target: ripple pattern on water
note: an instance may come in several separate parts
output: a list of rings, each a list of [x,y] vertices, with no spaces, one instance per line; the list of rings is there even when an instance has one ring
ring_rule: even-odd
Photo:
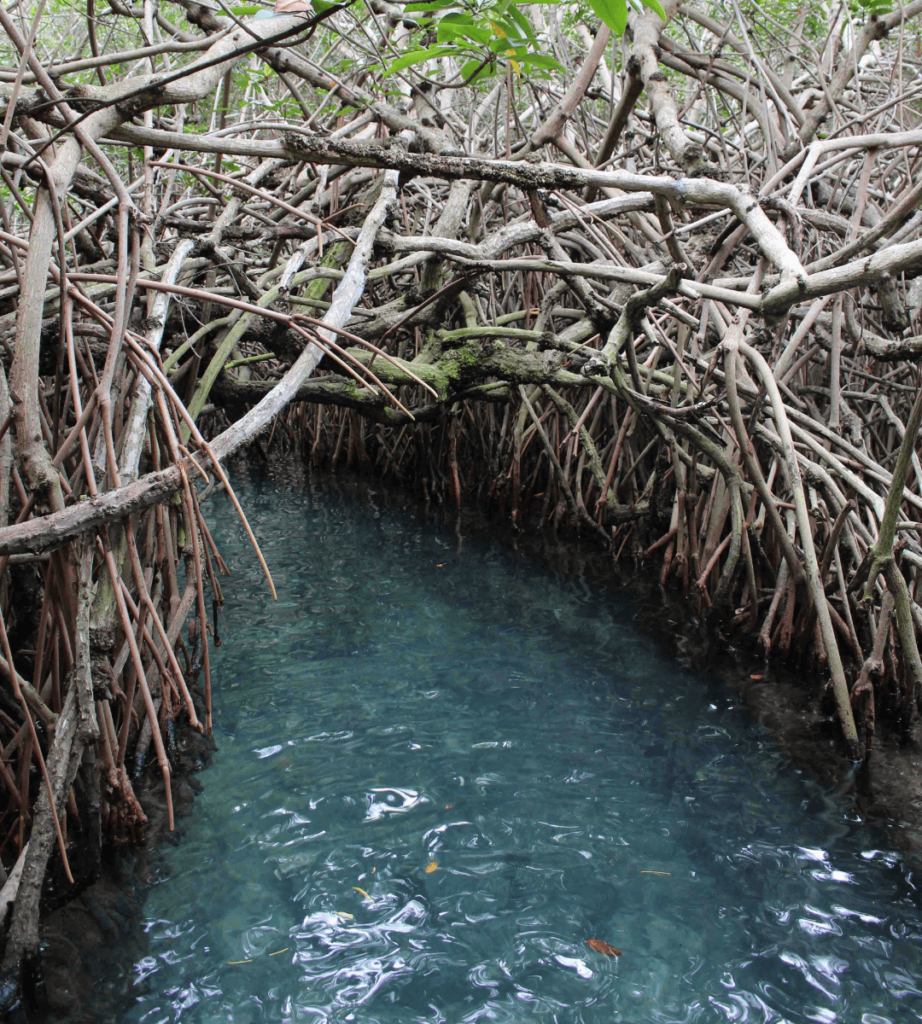
[[[576,579],[559,579],[503,550],[447,536],[396,509],[372,513],[325,494],[284,494],[253,479],[242,481],[245,505],[275,579],[280,599],[272,603],[242,533],[223,512],[214,533],[236,576],[228,583],[224,641],[213,657],[218,751],[180,842],[169,850],[147,905],[148,956],[136,966],[135,1002],[125,1024],[294,1022],[562,1024],[708,1024],[712,1022],[888,1024],[922,1021],[922,932],[917,869],[886,848],[885,833],[850,819],[841,803],[785,764],[769,738],[721,686],[690,675],[634,630],[630,602]],[[609,959],[586,947],[591,936],[618,946],[623,956]]]

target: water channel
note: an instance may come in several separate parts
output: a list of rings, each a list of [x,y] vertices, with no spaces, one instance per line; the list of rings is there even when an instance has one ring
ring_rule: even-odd
[[[562,578],[494,543],[455,537],[399,508],[360,506],[330,492],[285,492],[252,476],[240,484],[246,507],[279,591],[273,603],[242,531],[226,509],[213,519],[216,541],[232,569],[221,647],[213,654],[217,751],[180,842],[164,849],[146,905],[147,956],[136,964],[126,1024],[283,1022],[583,1024],[710,1022],[896,1024],[922,1020],[922,908],[919,868],[888,847],[888,832],[856,820],[845,803],[788,762],[724,685],[695,677],[634,627],[631,599],[577,578]],[[589,937],[612,944],[622,955],[608,957],[586,945]]]

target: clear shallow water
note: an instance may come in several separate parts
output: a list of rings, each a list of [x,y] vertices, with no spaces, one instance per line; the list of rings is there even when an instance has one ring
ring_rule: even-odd
[[[399,510],[358,508],[331,494],[285,494],[251,478],[243,500],[279,590],[273,603],[241,531],[222,510],[215,538],[236,575],[227,583],[226,629],[214,659],[217,752],[180,844],[165,851],[162,876],[146,900],[147,957],[136,966],[135,1003],[126,1022],[360,1022],[364,1024],[491,1022],[582,1024],[666,1022],[922,1022],[922,924],[917,869],[886,848],[885,833],[849,819],[843,804],[790,767],[727,690],[689,674],[633,629],[630,602],[575,579],[561,579],[492,545],[459,541]],[[603,938],[624,954],[611,960],[586,947],[586,938]]]

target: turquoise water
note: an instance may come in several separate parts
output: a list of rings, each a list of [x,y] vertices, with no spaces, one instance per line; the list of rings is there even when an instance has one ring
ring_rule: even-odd
[[[719,684],[694,677],[634,629],[630,601],[578,579],[561,579],[491,543],[459,540],[399,509],[359,507],[330,494],[284,493],[253,478],[240,491],[279,591],[273,603],[240,529],[223,509],[215,538],[232,568],[222,645],[214,654],[217,753],[179,843],[164,852],[162,870],[146,901],[147,957],[135,966],[134,1005],[124,1022],[284,1022],[592,1024],[663,1022],[922,1022],[922,930],[917,869],[887,847],[886,833],[853,820],[843,803],[787,764],[766,734]],[[609,959],[585,945],[588,938],[604,939],[623,954]]]

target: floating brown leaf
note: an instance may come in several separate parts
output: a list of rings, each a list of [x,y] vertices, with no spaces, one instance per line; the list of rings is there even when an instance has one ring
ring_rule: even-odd
[[[585,941],[589,947],[595,951],[609,957],[622,955],[621,951],[604,941],[596,938],[590,938]]]
[[[436,871],[438,867],[438,862],[432,861],[426,865],[425,869],[425,873],[430,874]]]

